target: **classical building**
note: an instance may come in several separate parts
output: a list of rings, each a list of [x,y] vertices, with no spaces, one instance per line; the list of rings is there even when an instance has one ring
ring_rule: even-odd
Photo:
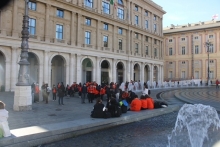
[[[164,46],[165,50],[164,57],[164,80],[173,80],[196,79],[201,79],[205,82],[208,78],[208,66],[209,68],[209,74],[210,80],[214,81],[220,78],[220,65],[219,67],[220,61],[220,21],[216,21],[212,21],[202,22],[190,24],[176,26],[172,25],[170,27],[164,28]],[[209,48],[206,46],[206,42],[210,42]],[[209,63],[207,62],[209,58]]]
[[[109,0],[30,0],[29,3],[29,55],[30,83],[37,82],[41,85],[44,81],[50,85],[60,82],[68,84],[91,81],[95,81],[99,84],[102,82],[120,82],[133,80],[150,81],[163,81],[163,34],[162,26],[164,10],[159,6],[150,0],[118,0],[112,5]],[[18,76],[19,65],[17,64],[20,60],[21,44],[21,34],[25,3],[24,0],[13,0],[7,8],[3,8],[0,12],[0,86],[4,86],[6,91],[14,91]]]

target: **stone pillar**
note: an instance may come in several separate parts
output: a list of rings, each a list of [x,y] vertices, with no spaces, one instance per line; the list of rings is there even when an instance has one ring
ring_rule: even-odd
[[[75,16],[75,12],[72,12],[71,15],[72,16],[71,19],[71,26],[70,31],[71,29],[71,36],[70,34],[71,38],[71,45],[74,45],[75,47],[76,43],[76,37],[74,29],[75,28],[74,24]]]
[[[141,40],[142,38],[141,43],[141,56],[144,57],[145,56],[145,52],[144,41],[144,34],[142,34],[142,37]]]
[[[69,82],[71,85],[74,81],[75,73],[74,75],[75,71],[74,73],[75,66],[74,65],[75,61],[74,63],[75,59],[75,54],[72,54],[71,52],[70,56],[70,60],[69,69],[70,69],[69,74],[70,80]]]
[[[127,3],[127,14],[124,15],[128,15],[124,17],[128,20],[128,24],[130,24],[131,23],[130,18],[131,15],[130,14],[131,9],[130,6],[130,0],[128,0]]]
[[[114,53],[114,50],[117,50],[116,47],[117,44],[115,44],[116,37],[115,39],[116,35],[115,34],[115,26],[113,24],[112,37],[112,50]]]
[[[154,70],[153,69],[154,65],[152,63],[150,66],[150,72],[151,70],[150,75],[150,85],[152,85],[153,81]]]
[[[99,44],[101,43],[100,38],[100,29],[99,31],[100,24],[100,20],[97,20],[96,31],[96,49],[99,50],[101,45]]]
[[[131,61],[127,60],[127,70],[125,72],[127,73],[126,78],[128,79],[125,79],[129,82],[131,79],[131,77],[130,72],[131,74],[130,67],[131,67],[130,62]]]
[[[69,83],[70,79],[70,70],[69,65],[70,67],[69,63],[66,63],[64,66],[66,71],[65,75],[66,73],[65,77],[66,75],[65,81],[66,79],[65,84],[71,84]],[[51,86],[52,86],[52,85],[51,84]]]
[[[151,38],[151,58],[154,58],[154,40],[155,39]]]
[[[133,63],[135,62],[131,61],[130,68],[130,72],[131,70],[130,75],[130,80],[134,80],[134,64]]]
[[[116,59],[113,59],[112,70],[112,77],[113,81],[111,82],[115,82],[113,83],[117,82],[116,75],[116,67],[117,69],[116,63]]]
[[[141,63],[140,71],[141,75],[140,80],[142,82],[144,82],[144,63]]]
[[[133,37],[133,31],[131,29],[131,36],[130,34],[131,40],[130,45],[131,43],[130,47],[130,50],[129,55],[132,55],[134,52]]]
[[[6,61],[5,64],[5,91],[10,91],[10,87],[12,85],[10,84],[11,82],[11,78],[10,80],[11,74],[11,62],[10,61]]]
[[[101,2],[99,1],[97,1],[97,9],[98,13],[101,13]]]
[[[77,16],[77,46],[80,47],[81,47],[82,34],[81,27],[81,18],[82,18],[81,14],[78,13]]]
[[[11,83],[10,87],[10,91],[14,91],[15,90],[15,86],[17,82],[17,72],[16,68],[17,64],[16,62],[17,56],[17,48],[16,47],[12,47],[11,62],[11,80],[10,85]]]
[[[17,23],[19,22],[17,21],[18,15],[17,17],[18,12],[18,8],[16,7],[18,7],[17,2],[17,0],[14,0],[13,3],[13,15],[11,16],[13,16],[12,20],[13,18],[12,22],[13,20],[13,24],[12,28],[13,26],[12,31],[12,36],[17,38],[18,36]]]
[[[96,82],[99,84],[101,84],[102,80],[101,82],[101,67],[100,62],[101,58],[97,56],[96,59],[96,68],[97,69],[93,68],[93,73],[95,76],[94,71],[96,71],[96,78],[94,78],[94,81],[96,79]]]
[[[164,73],[163,64],[161,68],[162,72],[161,70],[162,74],[162,76],[161,80],[163,83],[164,79]]]
[[[78,0],[78,6],[82,7],[82,0]]]
[[[49,27],[51,27],[49,23],[50,23],[49,20],[50,22],[49,18],[50,14],[50,9],[51,5],[47,4],[46,5],[45,21],[45,42],[50,42],[50,37],[49,32],[50,34],[49,30],[50,31]]]
[[[134,23],[133,10],[133,2],[129,2],[131,3],[130,6],[130,24],[133,25]]]
[[[126,42],[127,40],[126,44],[127,46],[126,47],[127,49],[126,54],[130,54],[131,50],[130,52],[130,30],[128,28],[127,33],[127,38]]]
[[[81,61],[81,55],[79,54],[77,54],[77,65],[76,68],[77,74],[76,78],[77,76],[76,81],[78,83],[80,83],[82,79],[82,73],[81,75],[82,71],[82,67],[80,59]]]
[[[49,63],[48,54],[50,53],[48,51],[44,51],[44,78],[43,78],[45,83],[46,83],[50,84],[48,83],[49,81],[49,66],[51,66],[51,63]],[[51,70],[51,67],[50,68]]]

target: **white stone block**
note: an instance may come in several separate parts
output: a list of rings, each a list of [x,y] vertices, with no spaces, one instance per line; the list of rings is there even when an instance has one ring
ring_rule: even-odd
[[[16,86],[15,88],[14,101],[14,105],[13,107],[15,111],[19,111],[32,110],[32,99],[31,90],[31,86]]]

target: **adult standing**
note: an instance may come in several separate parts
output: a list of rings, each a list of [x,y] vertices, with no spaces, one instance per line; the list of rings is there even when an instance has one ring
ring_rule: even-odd
[[[43,97],[43,101],[45,101],[45,97],[44,92],[46,87],[44,86],[46,86],[44,82],[43,83],[42,87],[41,85],[42,97]]]
[[[55,85],[54,84],[52,89],[53,97],[53,101],[57,100],[56,99],[57,89]]]
[[[39,102],[39,85],[40,84],[36,83],[35,88],[34,98],[34,102]]]
[[[219,88],[219,82],[217,78],[216,83],[216,89]]]
[[[65,88],[62,82],[60,87],[59,85],[58,92],[59,102],[58,100],[59,104],[60,105],[65,105],[63,104],[63,100],[65,89]]]
[[[81,100],[82,103],[85,103],[85,99],[87,96],[87,87],[85,83],[84,83],[82,87],[82,91]]]

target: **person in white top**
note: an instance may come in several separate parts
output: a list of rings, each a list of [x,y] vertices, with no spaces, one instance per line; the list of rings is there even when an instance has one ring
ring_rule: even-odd
[[[148,88],[146,84],[145,86],[145,90],[144,88],[143,94],[146,95],[147,94],[148,96]]]
[[[5,110],[5,105],[1,100],[0,102],[0,131],[4,132],[3,133],[3,136],[6,137],[11,136],[10,129],[9,128],[7,118],[8,120],[8,112],[9,111]]]

